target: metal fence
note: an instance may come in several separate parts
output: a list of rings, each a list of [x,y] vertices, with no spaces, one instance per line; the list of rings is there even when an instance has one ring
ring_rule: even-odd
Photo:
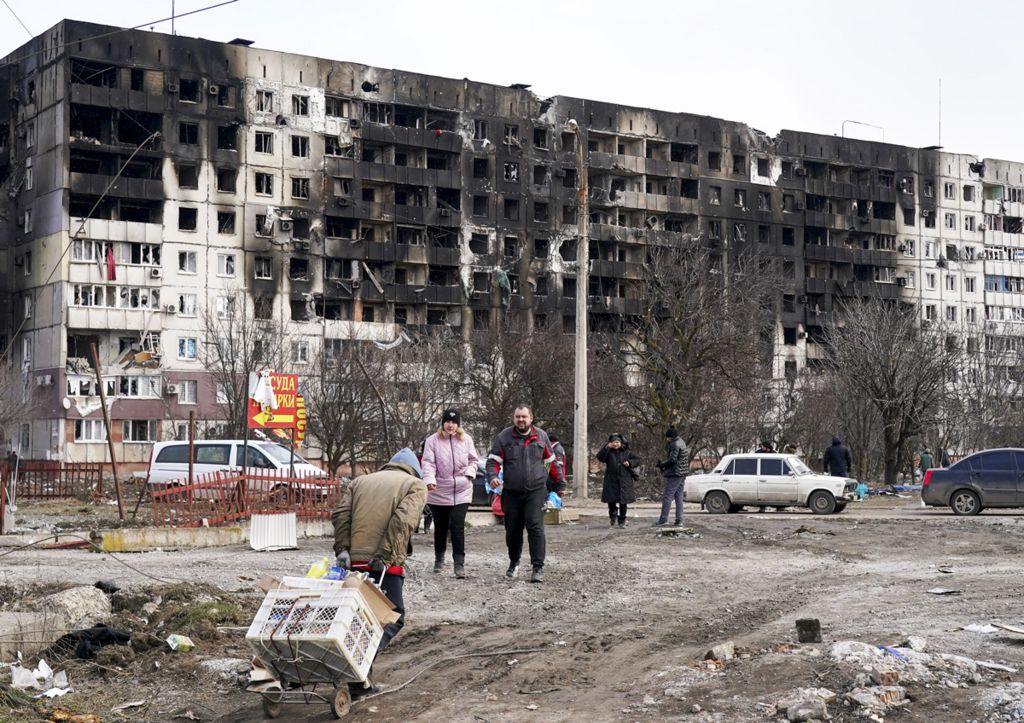
[[[248,519],[254,514],[267,514],[293,512],[301,519],[329,519],[332,511],[338,504],[348,480],[307,476],[289,476],[273,470],[255,472],[216,472],[197,476],[192,484],[182,481],[150,486],[154,525],[158,527],[192,527],[226,525]]]
[[[20,460],[15,471],[6,461],[0,464],[0,482],[18,499],[41,499],[74,498],[87,499],[93,496],[103,496],[103,465],[99,463],[77,463],[42,460]],[[12,486],[12,479],[16,484]]]

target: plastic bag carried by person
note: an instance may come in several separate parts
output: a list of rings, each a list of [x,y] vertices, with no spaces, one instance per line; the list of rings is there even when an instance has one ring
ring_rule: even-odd
[[[548,496],[546,505],[548,509],[561,509],[563,506],[563,502],[561,498],[556,492],[551,491]]]
[[[500,495],[496,495],[493,500],[491,505],[493,514],[499,517],[503,517],[504,515],[502,508]]]

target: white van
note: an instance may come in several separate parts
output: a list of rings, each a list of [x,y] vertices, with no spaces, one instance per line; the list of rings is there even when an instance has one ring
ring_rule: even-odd
[[[261,487],[259,480],[260,473],[272,473],[285,476],[289,475],[291,458],[295,477],[327,478],[328,474],[296,454],[292,457],[288,448],[272,442],[250,440],[248,444],[248,459],[247,472],[253,476],[250,480],[250,488]],[[188,442],[175,441],[154,443],[148,474],[148,485],[156,487],[188,484]],[[240,471],[244,444],[244,440],[206,440],[194,442],[195,451],[193,469],[194,481],[200,481],[200,476],[219,471]]]

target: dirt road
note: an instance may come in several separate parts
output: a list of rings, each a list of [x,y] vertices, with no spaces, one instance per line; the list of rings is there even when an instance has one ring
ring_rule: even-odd
[[[548,565],[543,585],[505,578],[503,531],[495,527],[469,530],[468,580],[428,573],[431,554],[422,535],[406,586],[408,627],[376,664],[376,682],[387,688],[402,684],[427,665],[449,656],[517,650],[541,651],[450,659],[426,670],[407,688],[357,705],[351,714],[359,720],[519,721],[532,716],[539,720],[623,720],[750,721],[772,719],[778,702],[798,688],[826,688],[836,694],[826,708],[834,720],[865,720],[863,706],[844,702],[845,693],[868,684],[866,672],[892,661],[856,665],[830,657],[830,642],[851,640],[878,645],[899,645],[911,635],[926,639],[928,653],[945,653],[1024,669],[1024,635],[966,632],[961,627],[998,621],[1019,625],[1024,621],[1024,583],[1020,561],[1024,515],[986,513],[976,518],[956,518],[942,511],[924,511],[911,500],[874,501],[831,517],[776,513],[715,516],[689,512],[684,533],[665,535],[648,527],[653,518],[637,519],[625,530],[609,529],[599,510],[579,524],[548,528]],[[1024,711],[1023,675],[981,668],[961,669],[936,657],[927,676],[903,671],[904,702],[876,713],[887,720],[1002,721]],[[82,679],[81,692],[64,699],[82,712],[114,702],[111,686],[129,686],[122,695],[147,699],[147,713],[103,720],[157,720],[192,700],[194,714],[203,720],[246,721],[262,719],[258,696],[200,674],[162,678],[157,671],[142,678],[127,671],[97,685]],[[327,549],[326,541],[304,541],[299,551],[259,554],[241,548],[125,556],[128,563],[157,577],[206,580],[228,590],[249,590],[258,574],[294,574]],[[156,584],[108,559],[86,553],[33,551],[4,558],[3,582],[23,582],[60,572],[66,580],[90,583],[102,577],[124,584]],[[824,643],[796,645],[795,619],[819,618]],[[330,720],[326,705],[287,707],[287,720]],[[703,658],[709,649],[728,640],[736,644],[737,657],[710,665]],[[218,654],[244,655],[239,633]],[[247,611],[255,608],[259,595],[240,596]],[[928,593],[937,586],[960,592],[946,596]],[[174,674],[180,676],[189,665],[179,657]],[[192,665],[206,655],[200,640]]]

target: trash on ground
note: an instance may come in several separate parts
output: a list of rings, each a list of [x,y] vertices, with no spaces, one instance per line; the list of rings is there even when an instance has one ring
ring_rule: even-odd
[[[73,653],[76,658],[87,660],[95,659],[102,648],[111,645],[128,645],[131,640],[131,633],[125,630],[116,629],[104,624],[99,624],[87,629],[75,630],[62,636],[43,653],[55,658],[65,658]]]
[[[194,642],[188,636],[173,634],[166,639],[167,646],[173,651],[186,652],[193,650],[195,646]]]
[[[1024,627],[1020,627],[999,623],[992,623],[993,626],[1000,629],[1018,634],[1024,635]]]
[[[130,701],[111,708],[111,712],[116,712],[126,710],[133,708],[140,707],[146,704],[146,700],[140,700],[136,701]]]
[[[53,688],[65,688],[69,687],[68,677],[65,671],[54,672],[44,659],[40,659],[39,663],[33,671],[16,664],[11,666],[11,687],[17,689],[33,689],[41,691],[48,691]]]
[[[927,594],[942,595],[955,595],[962,594],[962,590],[950,589],[938,587],[927,590]]]
[[[995,633],[998,629],[992,625],[986,624],[971,624],[961,627],[964,631],[983,634]]]

